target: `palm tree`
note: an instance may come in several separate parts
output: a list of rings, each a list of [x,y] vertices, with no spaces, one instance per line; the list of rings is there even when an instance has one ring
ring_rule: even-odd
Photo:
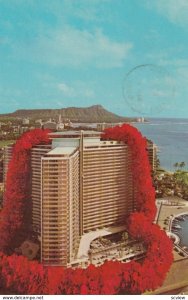
[[[179,167],[179,163],[177,161],[173,166],[177,169]]]
[[[156,169],[159,169],[160,167],[160,161],[158,157],[157,156],[156,163]]]
[[[181,169],[185,167],[185,165],[186,165],[184,161],[180,163],[179,166]]]
[[[122,238],[121,236],[123,242],[125,242],[128,238],[128,233],[127,232],[123,232],[122,234]]]

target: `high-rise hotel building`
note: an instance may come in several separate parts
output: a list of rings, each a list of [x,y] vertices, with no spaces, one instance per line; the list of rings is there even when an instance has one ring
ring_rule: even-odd
[[[51,145],[39,145],[32,148],[31,154],[32,188],[32,223],[33,230],[38,234],[41,245],[41,262],[47,265],[58,265],[69,266],[75,264],[82,259],[87,259],[90,242],[97,237],[122,230],[125,223],[126,216],[135,209],[134,196],[134,189],[132,181],[131,162],[131,153],[129,147],[122,142],[112,141],[101,141],[99,132],[91,131],[63,131],[49,134],[52,141]]]
[[[32,149],[32,190],[33,212],[33,229],[38,232],[41,240],[41,259],[44,264],[61,265],[70,265],[86,253],[88,252],[80,248],[86,247],[84,240],[88,240],[92,236],[100,235],[104,229],[111,228],[118,228],[125,223],[125,219],[127,214],[134,210],[134,201],[131,170],[131,154],[129,148],[123,142],[111,141],[100,141],[100,133],[92,131],[72,131],[66,132],[51,133],[52,144],[47,146],[45,145],[39,145]]]
[[[155,172],[157,168],[157,155],[158,149],[157,145],[150,140],[147,139],[147,145],[148,157],[152,173],[153,172]]]

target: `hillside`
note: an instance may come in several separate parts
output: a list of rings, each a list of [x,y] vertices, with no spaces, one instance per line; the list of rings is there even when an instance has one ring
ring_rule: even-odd
[[[119,116],[110,112],[100,105],[94,105],[94,106],[83,108],[71,107],[59,109],[28,109],[16,110],[15,112],[7,114],[0,114],[0,117],[20,118],[41,119],[46,120],[50,118],[54,119],[58,119],[58,118],[61,113],[62,118],[65,119],[69,119],[73,122],[86,122],[90,123],[99,122],[122,122],[134,120],[133,118],[128,118]]]

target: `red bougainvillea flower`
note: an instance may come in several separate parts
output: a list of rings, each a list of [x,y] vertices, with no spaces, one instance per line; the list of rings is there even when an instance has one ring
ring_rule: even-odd
[[[13,249],[20,245],[22,240],[27,236],[29,227],[31,223],[31,189],[30,178],[31,174],[30,169],[30,151],[32,147],[40,143],[49,143],[48,130],[35,129],[31,131],[24,133],[21,137],[16,143],[13,150],[12,160],[10,161],[7,174],[6,187],[4,199],[5,199],[5,204],[0,216],[1,219],[0,224],[0,249],[5,251],[10,254],[13,250]]]
[[[106,129],[102,137],[103,139],[112,140],[116,140],[125,142],[130,148],[132,156],[132,165],[133,183],[136,194],[137,210],[144,213],[144,215],[148,217],[152,223],[156,214],[155,197],[155,190],[152,184],[151,173],[150,166],[146,149],[147,145],[146,143],[146,139],[142,137],[141,133],[135,128],[127,124],[126,125],[113,127],[113,128]]]
[[[13,157],[10,163],[7,176],[5,200],[5,206],[0,216],[0,248],[2,252],[0,255],[0,283],[1,287],[18,294],[138,294],[142,293],[146,290],[154,290],[162,284],[173,260],[172,249],[172,243],[163,230],[153,223],[156,212],[155,199],[155,191],[152,185],[149,162],[146,150],[146,140],[137,129],[129,125],[124,125],[105,130],[102,138],[108,140],[116,140],[125,142],[131,148],[133,182],[135,191],[137,207],[137,212],[133,212],[125,221],[127,225],[127,230],[132,238],[142,241],[146,248],[146,253],[145,257],[141,263],[133,261],[126,263],[121,263],[117,261],[106,261],[102,266],[98,267],[91,265],[86,269],[75,269],[59,267],[45,267],[37,262],[32,262],[21,256],[12,255],[8,256],[19,242],[26,237],[30,221],[29,217],[30,203],[30,151],[32,147],[40,143],[49,143],[48,131],[38,129],[25,133],[17,142],[14,148]]]

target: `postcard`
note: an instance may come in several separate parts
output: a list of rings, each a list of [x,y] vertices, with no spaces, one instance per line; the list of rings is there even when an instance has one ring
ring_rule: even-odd
[[[31,0],[0,0],[0,234],[0,294],[3,299],[41,299],[69,295],[107,295],[151,297],[155,295],[188,295],[188,290],[188,105],[186,100],[188,92],[187,22],[188,2],[171,0],[52,0],[41,1]]]

